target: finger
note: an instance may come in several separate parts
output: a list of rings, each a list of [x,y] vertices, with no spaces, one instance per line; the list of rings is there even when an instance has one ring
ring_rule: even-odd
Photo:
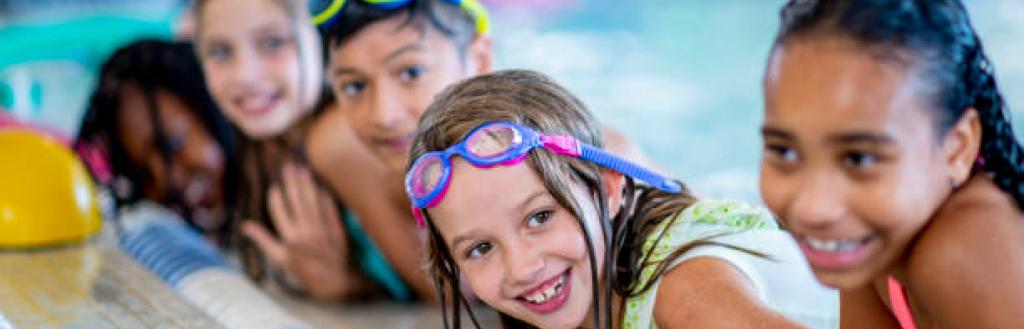
[[[306,228],[311,230],[310,234],[321,233],[324,227],[322,222],[325,215],[319,204],[319,194],[320,188],[315,184],[310,170],[303,165],[293,164],[296,181],[298,185],[301,199],[301,207],[305,208],[305,213],[308,217],[304,217]]]
[[[255,243],[258,248],[275,265],[279,267],[285,267],[287,259],[287,252],[284,246],[269,233],[264,227],[253,221],[246,221],[242,227],[243,234]]]
[[[302,194],[295,169],[291,162],[286,162],[282,169],[283,199],[286,203],[291,214],[293,232],[300,235],[305,235],[309,230],[306,224],[307,220],[310,216],[309,209],[303,206]]]
[[[268,207],[270,211],[272,221],[277,231],[283,240],[292,242],[295,238],[295,223],[292,215],[287,208],[285,204],[285,198],[282,193],[280,186],[275,184],[270,187],[268,193]]]
[[[347,237],[343,228],[341,214],[336,204],[332,195],[326,190],[320,188],[320,207],[323,214],[324,224],[327,234],[328,241],[334,246],[342,249],[347,243]]]

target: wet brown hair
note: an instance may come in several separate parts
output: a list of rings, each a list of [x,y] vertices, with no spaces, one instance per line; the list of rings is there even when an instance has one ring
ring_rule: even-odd
[[[642,256],[651,252],[643,248],[643,242],[665,220],[676,221],[676,215],[697,201],[684,185],[681,193],[673,194],[635,183],[627,176],[622,205],[614,219],[610,219],[600,167],[590,162],[545,151],[528,153],[526,163],[537,172],[546,188],[559,204],[574,214],[587,242],[593,280],[595,327],[600,327],[602,314],[606,327],[612,327],[610,305],[612,291],[626,298],[645,293],[679,255],[698,246],[718,243],[701,240],[679,247],[666,261],[651,262]],[[437,96],[422,117],[411,150],[410,159],[416,159],[427,152],[443,150],[459,142],[476,127],[492,121],[506,121],[529,127],[541,133],[553,135],[571,135],[581,142],[597,147],[603,146],[600,126],[584,104],[564,88],[540,73],[520,70],[508,70],[474,77],[450,86]],[[427,220],[429,266],[440,294],[446,328],[449,320],[448,307],[452,309],[451,318],[456,328],[460,327],[460,306],[469,309],[469,304],[461,294],[459,269],[426,210],[419,209]],[[593,237],[589,235],[582,218],[582,202],[596,201],[600,214],[606,254],[603,258],[605,265],[605,302],[600,302]],[[582,184],[592,193],[594,200],[578,200],[570,192],[574,184]],[[501,313],[502,322],[506,328],[522,328],[531,326]],[[639,273],[649,266],[655,267],[655,277],[646,284],[639,285]],[[661,239],[660,234],[651,248],[656,247]],[[446,291],[453,294],[450,299],[445,296]],[[471,319],[475,320],[470,308]]]

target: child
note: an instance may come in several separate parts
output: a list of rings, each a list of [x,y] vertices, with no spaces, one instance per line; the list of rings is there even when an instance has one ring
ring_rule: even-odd
[[[861,0],[791,1],[782,11],[783,23],[768,64],[765,82],[764,151],[761,174],[761,190],[765,202],[795,237],[821,283],[841,290],[841,326],[860,328],[1011,328],[1023,324],[1024,288],[1019,279],[1024,276],[1024,225],[1019,207],[1024,199],[1022,149],[1013,134],[991,65],[960,1]]]
[[[198,63],[189,44],[156,40],[138,40],[116,51],[102,66],[97,88],[91,97],[74,147],[88,155],[90,150],[102,150],[106,155],[92,162],[95,176],[99,182],[111,188],[117,205],[122,206],[144,199],[161,204],[178,212],[192,226],[223,242],[228,229],[225,196],[233,194],[234,177],[229,170],[233,165],[234,140],[228,123],[220,114],[206,90]],[[107,168],[101,163],[110,163],[109,172],[100,169]]]
[[[489,71],[491,67],[491,51],[485,10],[476,0],[456,1],[441,0],[349,1],[314,1],[314,19],[322,20],[326,51],[330,56],[327,76],[337,98],[337,111],[323,111],[309,126],[304,148],[311,166],[345,204],[351,221],[350,230],[357,226],[365,229],[369,239],[366,243],[378,246],[387,262],[363,262],[362,267],[372,269],[392,265],[400,277],[388,281],[393,295],[405,299],[414,294],[423,299],[434,300],[434,290],[422,270],[423,257],[421,240],[408,210],[408,202],[401,187],[401,179],[415,125],[431,98],[445,86],[466,77]],[[302,237],[273,236],[261,226],[249,226],[245,233],[268,253],[278,250],[287,255],[303,255],[303,249],[276,247],[302,243]],[[620,135],[611,134],[615,150],[640,157]],[[300,230],[294,221],[274,221],[276,229],[284,231]],[[208,19],[220,19],[223,15],[202,15]],[[237,28],[238,24],[225,24]]]
[[[834,326],[836,295],[815,284],[796,247],[765,212],[739,202],[697,200],[680,184],[599,149],[603,141],[593,117],[575,97],[542,75],[527,71],[506,71],[470,78],[448,88],[436,98],[421,119],[409,158],[415,159],[406,176],[406,187],[416,212],[426,223],[433,271],[440,291],[454,293],[448,300],[457,321],[460,307],[468,305],[458,288],[464,279],[478,298],[499,312],[506,327],[575,328],[585,325],[603,328],[760,327]]]
[[[306,139],[311,126],[316,124],[332,104],[323,77],[322,55],[318,35],[301,0],[206,0],[195,3],[197,52],[212,96],[243,137],[240,146],[240,182],[237,205],[242,224],[235,227],[235,234],[248,236],[251,240],[241,240],[240,255],[247,274],[259,281],[269,268],[283,287],[302,289],[315,299],[340,300],[358,298],[382,286],[399,299],[405,293],[398,278],[371,244],[366,244],[360,230],[345,212],[339,212],[338,199],[317,183],[313,174],[306,167]],[[349,137],[332,140],[333,145],[348,151],[356,165],[372,168],[374,164],[363,161],[368,158]],[[280,244],[263,227],[278,226],[277,234],[286,240]],[[348,128],[344,124],[332,127],[344,135]],[[367,275],[380,285],[367,285]],[[398,281],[398,289],[387,283]],[[377,272],[359,271],[368,268]],[[349,246],[350,236],[355,244]]]

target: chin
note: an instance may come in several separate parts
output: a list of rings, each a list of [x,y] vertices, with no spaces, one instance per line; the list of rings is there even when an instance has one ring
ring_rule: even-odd
[[[818,281],[825,286],[843,291],[855,290],[872,284],[874,276],[864,270],[856,270],[843,273],[832,271],[816,270],[815,268],[814,273]]]
[[[279,135],[285,130],[270,125],[262,124],[252,124],[254,125],[245,126],[244,125],[242,129],[246,136],[247,137],[258,140],[266,139],[274,137]]]
[[[385,164],[390,172],[402,174],[403,178],[408,165],[406,160],[407,156],[390,155],[377,155],[384,159]]]

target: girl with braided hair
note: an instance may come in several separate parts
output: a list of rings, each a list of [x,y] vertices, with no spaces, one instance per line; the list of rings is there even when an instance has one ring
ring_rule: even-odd
[[[93,173],[98,182],[111,188],[116,206],[120,207],[144,200],[159,203],[179,213],[189,225],[223,243],[229,235],[231,202],[227,196],[233,195],[236,176],[230,170],[235,164],[233,157],[236,142],[228,124],[206,90],[200,67],[191,44],[144,38],[120,48],[103,64],[98,86],[92,95],[74,146],[78,151],[101,150],[100,160],[92,162],[110,162],[108,171],[95,166]]]
[[[797,240],[820,282],[841,290],[841,323],[843,327],[997,328],[1018,327],[1023,323],[1024,287],[1019,280],[1024,274],[1024,223],[1020,209],[1024,202],[1022,147],[1013,134],[992,67],[962,3],[957,0],[836,0],[828,1],[790,1],[782,11],[782,24],[766,69],[761,190],[765,202]]]

